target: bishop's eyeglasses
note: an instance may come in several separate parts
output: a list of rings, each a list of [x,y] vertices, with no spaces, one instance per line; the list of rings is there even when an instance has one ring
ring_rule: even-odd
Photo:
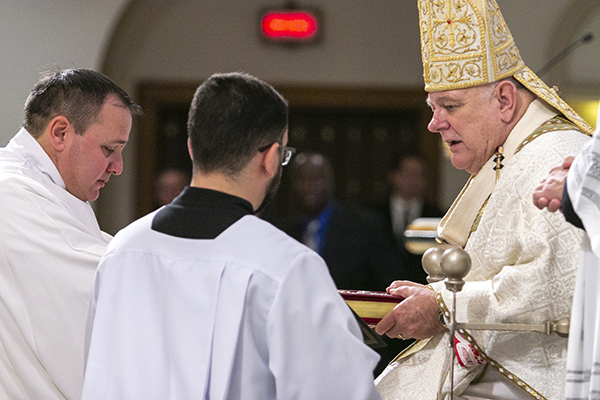
[[[296,150],[295,148],[286,146],[281,146],[280,144],[279,148],[281,149],[282,153],[282,157],[281,164],[284,166],[288,165],[293,155],[295,154]],[[277,142],[275,142],[268,145],[262,147],[258,149],[258,152],[263,152],[269,149],[272,145],[276,143]]]

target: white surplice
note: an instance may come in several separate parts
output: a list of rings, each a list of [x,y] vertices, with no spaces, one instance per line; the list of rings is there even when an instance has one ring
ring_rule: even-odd
[[[4,149],[0,149],[0,399],[80,399],[83,377],[83,352],[85,323],[94,272],[110,237],[100,231],[91,206],[68,193],[60,174],[45,152],[28,132],[22,128]]]
[[[570,400],[579,399],[583,400],[600,399],[600,242],[600,128],[600,123],[592,139],[574,161],[567,179],[567,190],[575,211],[583,223],[586,233],[584,237],[574,297],[569,340],[569,348],[567,360],[567,381],[565,398]]]
[[[121,230],[111,242],[99,266],[94,285],[86,334],[86,364],[83,400],[222,399],[234,400],[317,399],[363,400],[380,398],[373,383],[372,371],[380,357],[363,343],[361,332],[347,305],[338,294],[324,262],[317,254],[266,222],[252,215],[244,216],[213,239],[191,239],[172,236],[151,229],[154,212]]]

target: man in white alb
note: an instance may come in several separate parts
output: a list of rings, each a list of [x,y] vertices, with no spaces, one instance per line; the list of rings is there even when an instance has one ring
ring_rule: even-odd
[[[364,344],[360,330],[350,310],[339,295],[323,261],[316,253],[254,215],[277,190],[283,165],[287,164],[294,150],[287,146],[287,103],[271,86],[246,74],[215,74],[198,88],[190,109],[188,124],[188,145],[193,162],[192,184],[168,205],[134,222],[116,235],[99,265],[92,296],[86,334],[86,364],[83,399],[238,399],[259,400],[282,399],[379,399],[371,374],[379,356]]]
[[[26,100],[24,126],[0,152],[0,399],[14,399],[75,400],[80,398],[83,379],[83,356],[85,321],[94,274],[110,236],[101,232],[89,202],[95,199],[112,174],[119,175],[123,170],[122,152],[131,130],[132,114],[138,113],[138,108],[118,85],[101,73],[83,69],[73,69],[53,73],[37,83]]]

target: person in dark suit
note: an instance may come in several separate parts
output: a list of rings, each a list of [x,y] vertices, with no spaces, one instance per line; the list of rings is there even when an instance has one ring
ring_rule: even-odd
[[[404,232],[411,222],[418,218],[427,217],[440,218],[445,214],[437,205],[426,200],[424,196],[428,181],[428,174],[426,162],[421,156],[410,154],[397,157],[388,176],[390,187],[390,195],[388,200],[377,208],[385,216],[388,235],[393,240],[399,262],[406,274],[395,278],[421,283],[426,283],[426,274],[421,267],[421,255],[413,254],[406,250]]]
[[[300,154],[294,159],[290,169],[291,192],[298,203],[297,215],[282,225],[283,230],[321,255],[327,264],[331,275],[338,289],[353,289],[383,291],[399,274],[395,261],[392,243],[386,235],[384,221],[377,213],[354,204],[340,202],[334,198],[334,178],[332,166],[324,156],[318,153],[305,152]]]
[[[290,167],[290,182],[293,199],[298,202],[297,215],[281,225],[282,230],[319,253],[323,258],[338,289],[384,291],[396,279],[404,275],[397,262],[392,242],[386,233],[384,220],[377,212],[351,204],[339,201],[334,198],[334,177],[332,165],[322,154],[311,152],[304,152],[295,157]],[[387,365],[409,342],[382,336],[388,347],[376,349],[382,358],[373,372],[376,377]]]

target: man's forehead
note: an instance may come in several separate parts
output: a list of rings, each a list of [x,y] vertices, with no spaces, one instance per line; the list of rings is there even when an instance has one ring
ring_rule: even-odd
[[[479,92],[479,87],[472,87],[468,88],[443,91],[436,92],[432,92],[428,93],[427,102],[429,104],[441,103],[451,101],[455,101],[464,100],[469,98],[475,95]]]
[[[129,132],[113,130],[114,129],[89,129],[90,132],[94,132],[92,136],[94,136],[98,142],[107,145],[121,145],[125,146],[128,142],[129,136]]]
[[[121,145],[125,146],[128,142],[128,140],[118,139],[109,139],[108,142],[109,143],[117,145]]]

